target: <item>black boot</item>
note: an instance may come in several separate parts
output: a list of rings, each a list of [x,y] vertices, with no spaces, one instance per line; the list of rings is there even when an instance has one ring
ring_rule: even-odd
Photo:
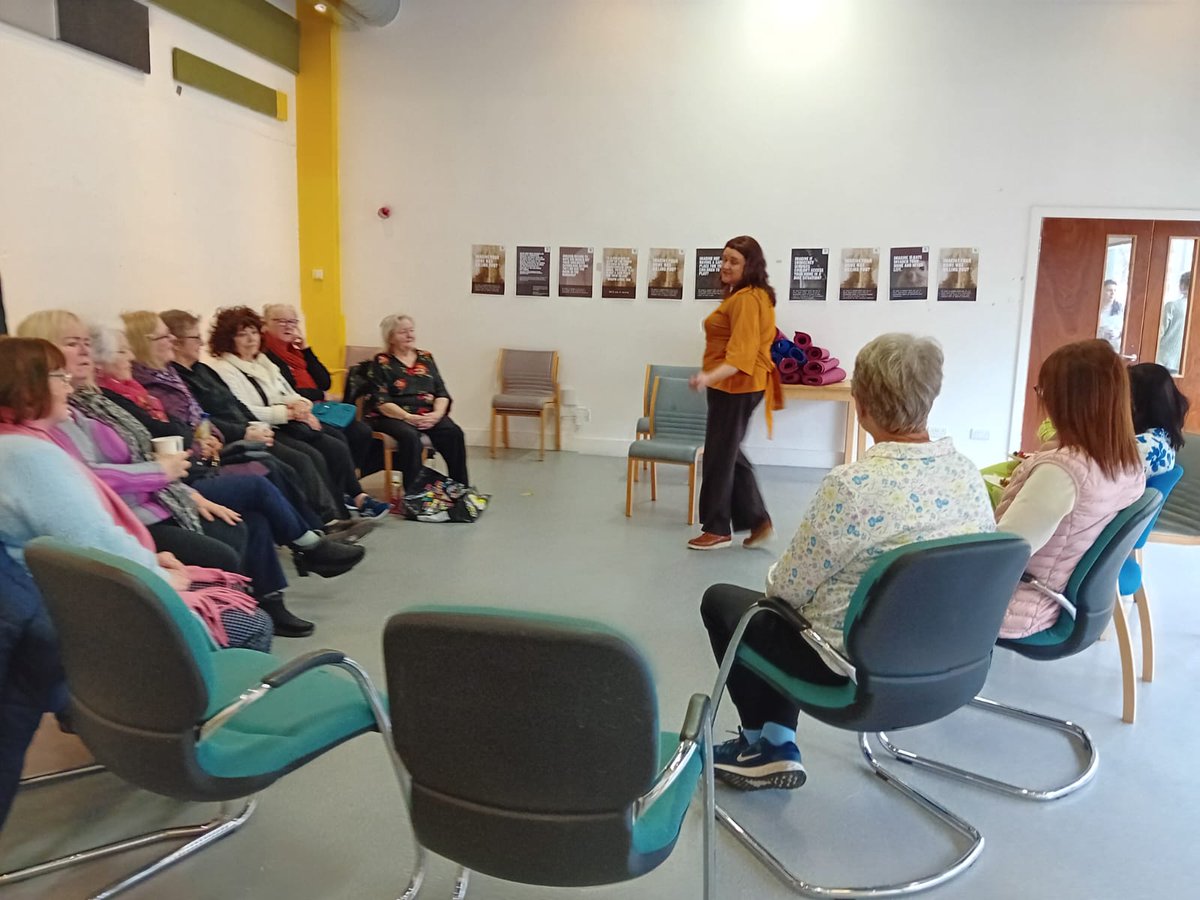
[[[293,548],[293,559],[298,573],[302,578],[311,572],[326,578],[338,576],[352,569],[365,556],[365,549],[355,544],[345,543],[327,538],[322,538],[318,544],[307,548]]]
[[[258,599],[259,606],[269,615],[273,622],[275,635],[279,637],[292,638],[306,637],[312,634],[314,630],[313,623],[295,616],[285,608],[283,592],[276,592]]]

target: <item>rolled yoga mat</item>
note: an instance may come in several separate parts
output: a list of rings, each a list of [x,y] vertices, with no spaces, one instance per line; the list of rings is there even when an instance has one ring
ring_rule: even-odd
[[[812,346],[812,340],[810,335],[801,331],[797,331],[794,333],[793,340],[794,344],[798,347],[805,350]]]
[[[801,383],[811,386],[822,386],[840,382],[846,380],[846,374],[844,370],[840,368],[835,368],[817,375],[803,374]]]
[[[785,374],[781,370],[780,379],[780,383],[787,385],[799,385],[803,383],[803,374],[798,370],[794,372]]]
[[[782,359],[792,356],[792,352],[796,349],[793,343],[785,338],[785,339],[776,340],[772,345],[771,350],[771,354],[774,361],[777,362]]]
[[[838,368],[840,364],[839,360],[833,357],[825,359],[815,359],[807,361],[803,367],[804,374],[811,375],[819,375],[835,368]]]
[[[809,360],[816,360],[829,359],[831,355],[830,351],[824,348],[813,346],[806,349],[806,352]]]
[[[784,357],[778,362],[777,367],[780,373],[781,379],[785,376],[793,374],[797,375],[801,374],[801,366],[800,362],[790,357]]]

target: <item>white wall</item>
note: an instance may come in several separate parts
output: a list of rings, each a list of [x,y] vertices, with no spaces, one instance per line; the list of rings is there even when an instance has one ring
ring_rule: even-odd
[[[1032,206],[1200,209],[1200,54],[1200,3],[982,0],[407,0],[392,27],[346,34],[342,56],[342,216],[348,337],[354,342],[375,340],[375,324],[388,311],[416,315],[421,343],[436,352],[456,398],[456,416],[477,440],[486,426],[496,347],[554,347],[562,351],[564,380],[593,413],[571,442],[582,450],[623,453],[638,411],[645,362],[698,362],[706,303],[648,301],[634,300],[533,299],[513,297],[513,257],[516,244],[584,245],[687,248],[690,294],[692,251],[746,231],[766,247],[774,283],[784,292],[790,247],[830,246],[833,266],[842,246],[931,245],[971,245],[982,250],[979,303],[786,303],[777,308],[781,328],[808,330],[844,360],[880,331],[905,330],[935,335],[947,349],[946,385],[931,420],[982,464],[1006,454]],[[755,459],[829,466],[841,442],[833,409],[809,405],[783,414],[775,442],[752,434]],[[508,245],[508,297],[469,294],[469,245],[494,242]],[[374,215],[383,202],[396,210],[388,223]],[[990,431],[989,441],[968,441],[972,428]]]
[[[222,304],[298,298],[298,265],[294,75],[152,5],[149,10],[152,73],[147,75],[71,46],[0,25],[0,267],[10,328],[36,308],[65,307],[90,317],[112,317],[121,309],[181,307],[204,313]],[[179,96],[171,74],[171,50],[175,45],[289,94],[290,120],[282,123],[186,86]]]

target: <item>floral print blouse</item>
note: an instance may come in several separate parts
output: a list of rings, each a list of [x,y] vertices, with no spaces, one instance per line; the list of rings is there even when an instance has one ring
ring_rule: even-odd
[[[822,481],[788,549],[768,572],[766,594],[786,601],[808,619],[821,636],[840,651],[844,649],[843,619],[858,583],[877,556],[913,542],[995,530],[993,512],[982,477],[974,463],[955,449],[949,437],[930,443],[885,442],[871,447],[859,461],[833,468]]]
[[[1136,436],[1138,451],[1143,463],[1145,473],[1148,477],[1168,471],[1175,466],[1176,458],[1176,451],[1172,448],[1169,434],[1165,429],[1157,427]]]
[[[420,415],[432,412],[435,398],[450,397],[432,356],[428,351],[418,350],[416,359],[410,368],[394,356],[386,352],[377,354],[367,368],[366,376],[370,384],[368,415],[378,415],[376,411],[381,404],[389,402],[397,404],[407,412]]]

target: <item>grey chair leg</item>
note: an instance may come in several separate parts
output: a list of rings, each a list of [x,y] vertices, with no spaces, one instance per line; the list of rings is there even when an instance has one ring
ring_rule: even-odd
[[[93,896],[92,900],[107,900],[145,881],[170,866],[196,853],[241,827],[251,817],[256,805],[254,798],[250,798],[234,813],[240,800],[223,804],[218,815],[206,822],[192,825],[163,829],[105,845],[77,852],[52,860],[4,873],[0,877],[0,887],[120,853],[168,840],[191,839],[186,844],[165,856],[108,886]],[[53,775],[68,775],[83,774],[74,770]]]
[[[702,743],[703,801],[703,851],[704,855],[703,870],[703,900],[714,900],[716,873],[715,838],[713,825],[716,814],[714,773],[712,753],[713,749],[713,720],[711,714],[704,719],[701,733]]]
[[[859,734],[859,742],[862,753],[875,774],[892,787],[948,826],[971,841],[970,847],[950,865],[927,875],[897,883],[874,886],[840,887],[815,885],[806,881],[787,867],[774,854],[719,806],[716,811],[717,819],[762,863],[787,886],[802,896],[817,898],[885,898],[911,895],[945,883],[960,874],[973,864],[984,848],[984,838],[975,827],[882,767],[871,751],[866,734]]]
[[[465,900],[469,885],[470,870],[464,867],[460,869],[454,885],[452,896],[452,900]]]
[[[1089,783],[1095,775],[1099,764],[1099,753],[1091,737],[1085,729],[1075,723],[1004,704],[978,696],[969,703],[974,707],[1061,732],[1077,743],[1088,759],[1074,779],[1060,786],[1044,789],[1029,788],[992,778],[919,755],[896,745],[881,731],[877,737],[883,749],[898,761],[1001,793],[1034,801],[1050,801],[1071,794]]]

